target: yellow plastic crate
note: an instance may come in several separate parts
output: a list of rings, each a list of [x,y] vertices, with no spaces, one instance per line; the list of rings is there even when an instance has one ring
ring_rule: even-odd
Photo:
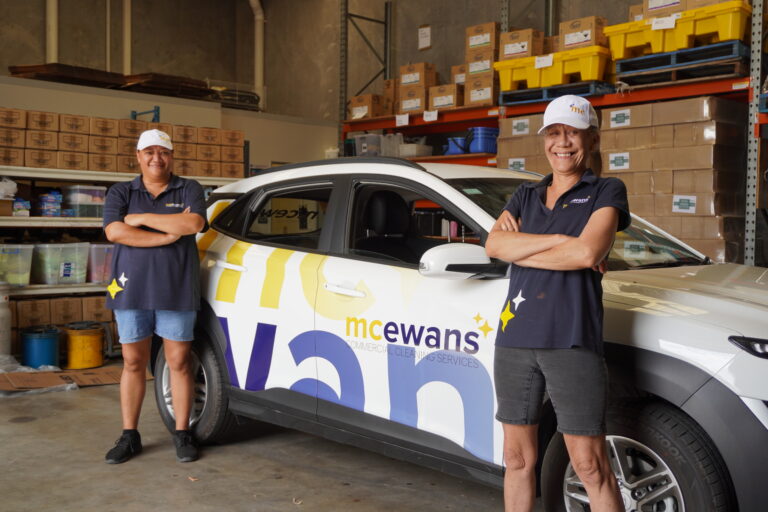
[[[535,88],[566,84],[572,81],[591,81],[602,80],[610,57],[610,50],[601,46],[591,46],[552,54],[552,65],[536,69],[536,57],[530,57],[500,61],[494,63],[494,69],[498,71],[500,88],[503,91],[517,90],[524,81],[526,84],[525,88]],[[580,75],[578,80],[569,80],[576,74]]]
[[[752,8],[740,0],[734,0],[681,12],[675,22],[674,28],[653,30],[653,19],[643,20],[604,27],[604,33],[608,37],[610,49],[614,60],[629,58],[649,53],[664,53],[693,47],[696,39],[707,39],[709,44],[731,40],[744,40]]]

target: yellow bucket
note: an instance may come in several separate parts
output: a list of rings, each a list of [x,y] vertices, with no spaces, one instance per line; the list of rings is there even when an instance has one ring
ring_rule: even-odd
[[[84,369],[98,367],[103,365],[103,351],[104,329],[100,324],[91,322],[79,322],[66,325],[67,351],[67,369]]]

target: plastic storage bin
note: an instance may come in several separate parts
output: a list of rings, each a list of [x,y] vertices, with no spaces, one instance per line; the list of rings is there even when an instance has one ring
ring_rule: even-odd
[[[469,153],[497,153],[497,139],[499,132],[499,128],[483,127],[474,127],[469,129],[469,131],[467,139],[469,140],[468,149]]]
[[[587,47],[552,53],[552,64],[542,67],[537,67],[537,61],[540,57],[517,58],[496,62],[492,65],[499,75],[500,90],[505,91],[517,90],[523,88],[533,88],[546,87],[580,81],[595,81],[604,79],[607,64],[611,56],[611,50],[600,46],[589,46]],[[578,80],[570,79],[578,75]]]
[[[87,266],[90,243],[35,244],[32,261],[32,281],[40,284],[77,284],[86,282]]]
[[[365,134],[363,135],[358,135],[354,136],[356,148],[356,156],[378,156],[381,154],[382,146],[382,136],[377,134]]]
[[[107,187],[105,186],[77,185],[63,187],[63,191],[64,201],[71,204],[104,204]]]
[[[111,271],[111,264],[114,248],[114,244],[91,244],[89,249],[88,266],[88,282],[101,283],[108,283]]]
[[[4,281],[13,286],[25,286],[29,284],[30,280],[30,274],[34,245],[26,245],[2,244],[0,247],[0,281]]]

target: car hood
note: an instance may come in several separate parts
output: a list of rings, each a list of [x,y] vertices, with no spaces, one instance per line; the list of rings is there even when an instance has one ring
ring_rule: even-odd
[[[698,321],[729,329],[748,336],[765,337],[768,308],[768,269],[734,264],[715,264],[711,265],[617,271],[606,273],[603,283],[605,301],[636,308],[651,309],[662,312],[667,316],[690,316],[694,310]]]

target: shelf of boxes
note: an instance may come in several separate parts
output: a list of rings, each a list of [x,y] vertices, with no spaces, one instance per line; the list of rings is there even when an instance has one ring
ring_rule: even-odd
[[[14,297],[43,296],[44,295],[67,295],[79,293],[100,293],[106,291],[106,285],[101,283],[83,283],[79,284],[70,284],[56,285],[36,284],[19,287],[10,288],[9,296]]]

